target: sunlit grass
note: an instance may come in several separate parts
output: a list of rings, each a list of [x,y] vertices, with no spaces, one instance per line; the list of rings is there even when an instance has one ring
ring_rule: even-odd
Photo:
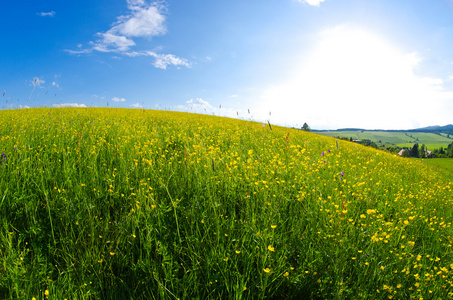
[[[388,146],[393,145],[401,148],[406,147],[410,148],[417,142],[420,146],[424,143],[428,150],[432,151],[441,147],[445,148],[452,142],[452,138],[447,138],[447,134],[441,134],[421,132],[412,132],[410,131],[404,132],[370,131],[365,130],[359,131],[330,131],[316,132],[325,136],[352,138],[354,140],[361,140],[368,139],[380,145],[386,145]]]
[[[418,161],[405,159],[356,144],[291,129],[212,116],[158,111],[96,108],[80,109],[43,109],[0,111],[0,150],[3,154],[0,164],[0,295],[7,299],[153,299],[199,298],[204,299],[288,298],[351,299],[447,299],[453,296],[452,182],[448,174],[438,172]]]
[[[451,158],[436,158],[432,159],[424,159],[422,160],[423,162],[436,168],[436,170],[439,169],[443,169],[448,171],[453,172],[453,159]]]

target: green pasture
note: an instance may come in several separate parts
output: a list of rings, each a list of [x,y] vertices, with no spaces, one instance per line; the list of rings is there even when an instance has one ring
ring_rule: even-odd
[[[442,147],[444,148],[444,149],[448,147],[448,144],[442,143],[435,143],[433,144],[425,144],[426,148],[429,150],[433,151],[434,149],[438,149]],[[401,148],[407,147],[408,148],[412,147],[415,143],[404,143],[402,144],[401,144],[394,145]],[[419,143],[420,147],[422,144]]]
[[[446,147],[453,142],[453,138],[447,138],[447,135],[440,135],[432,133],[414,132],[398,132],[376,131],[328,131],[324,132],[316,132],[320,134],[333,137],[337,137],[337,136],[361,140],[367,139],[373,141],[379,145],[393,145],[399,147],[412,147],[415,143],[419,143],[420,145],[425,144],[429,150],[431,150],[442,147]]]
[[[422,159],[421,161],[431,166],[433,166],[436,168],[443,169],[453,172],[453,158],[435,158],[433,159]]]

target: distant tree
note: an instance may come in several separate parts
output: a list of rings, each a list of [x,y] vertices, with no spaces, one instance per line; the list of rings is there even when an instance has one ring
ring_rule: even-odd
[[[401,156],[404,157],[409,157],[409,150],[408,149],[404,149]]]
[[[350,141],[351,141],[352,143],[353,139],[351,136],[349,140]]]
[[[447,153],[447,157],[453,158],[453,141],[452,143],[448,145],[446,153]]]
[[[305,131],[310,131],[310,128],[308,124],[306,123],[304,123],[301,129]]]
[[[393,146],[390,146],[386,148],[387,151],[391,153],[395,154],[399,152],[399,149]]]
[[[415,145],[414,143],[414,145],[409,152],[409,156],[412,157],[414,157],[418,158],[419,156],[419,150],[417,142]]]
[[[425,144],[422,144],[422,145],[419,152],[420,158],[425,158],[426,156]]]
[[[378,149],[378,147],[376,143],[368,139],[364,139],[358,142],[359,143],[366,146],[372,147]]]

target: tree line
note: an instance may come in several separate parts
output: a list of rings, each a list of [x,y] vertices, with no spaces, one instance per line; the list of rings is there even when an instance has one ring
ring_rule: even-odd
[[[403,157],[426,158],[453,158],[453,142],[446,147],[447,148],[441,147],[432,151],[433,152],[428,152],[428,151],[425,145],[423,143],[420,147],[418,143],[417,143],[412,147],[408,149],[403,149],[405,150],[401,153]]]
[[[422,158],[453,158],[453,142],[446,147],[442,147],[432,150],[434,151],[429,152],[425,144],[420,145],[416,142],[411,148],[405,149],[393,146],[387,147],[385,150],[392,153],[397,154],[403,149],[401,156],[405,157]],[[382,149],[374,142],[368,139],[358,140],[356,141],[351,138],[336,136],[337,139],[352,141],[371,147],[378,149]]]

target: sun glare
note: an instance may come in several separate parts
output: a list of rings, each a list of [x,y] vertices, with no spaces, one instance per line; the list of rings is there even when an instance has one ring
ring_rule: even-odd
[[[428,108],[422,108],[427,99],[434,100],[442,100],[442,80],[434,78],[420,78],[413,73],[420,60],[416,53],[404,53],[384,39],[367,31],[346,26],[339,26],[320,33],[316,44],[309,53],[295,69],[290,71],[287,82],[268,88],[262,95],[263,111],[271,110],[275,117],[274,121],[295,122],[308,122],[313,127],[346,127],[385,128],[385,119],[394,118],[393,126],[407,128],[419,125],[421,112],[429,124],[436,121],[428,118],[435,118],[436,113]],[[413,106],[407,106],[408,99]]]

